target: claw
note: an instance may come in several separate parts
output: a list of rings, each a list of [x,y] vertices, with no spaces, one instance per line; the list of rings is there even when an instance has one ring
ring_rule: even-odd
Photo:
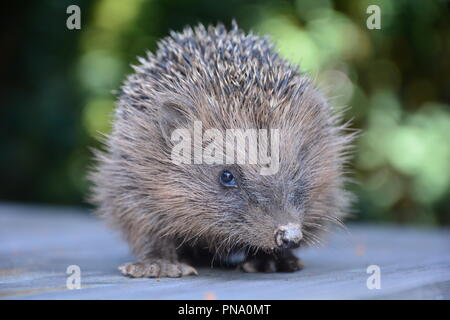
[[[137,262],[133,262],[127,263],[123,265],[118,268],[124,275],[134,278],[141,278],[146,277],[150,278],[165,277],[179,277],[191,275],[198,275],[196,269],[186,264],[177,262],[175,263],[163,260],[154,260],[156,261]]]
[[[244,262],[240,266],[241,270],[245,272],[251,273],[262,272],[272,273],[277,272],[294,272],[303,269],[304,267],[302,260],[298,258],[293,255],[290,255],[279,257],[267,255],[262,256],[250,257]]]

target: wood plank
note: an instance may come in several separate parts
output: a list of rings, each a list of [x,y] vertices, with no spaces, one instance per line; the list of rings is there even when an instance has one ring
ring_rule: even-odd
[[[118,234],[106,228],[102,222],[80,209],[70,208],[30,206],[4,203],[0,205],[0,298],[5,299],[203,299],[207,298],[228,299],[385,299],[450,299],[450,231],[446,229],[417,228],[382,225],[349,225],[349,232],[337,231],[332,233],[324,247],[298,251],[307,267],[300,272],[287,274],[248,274],[235,270],[201,268],[199,276],[174,279],[130,279],[122,276],[117,269],[118,264],[133,260],[126,245]],[[66,270],[69,265],[78,265],[81,269],[81,290],[69,290],[66,286],[67,275]],[[366,271],[369,265],[379,265],[381,273],[381,289],[369,290],[365,284],[369,275]]]

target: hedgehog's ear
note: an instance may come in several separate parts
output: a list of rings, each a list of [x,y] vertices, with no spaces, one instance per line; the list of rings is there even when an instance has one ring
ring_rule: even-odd
[[[172,132],[177,129],[187,128],[186,127],[188,120],[188,116],[186,112],[186,109],[180,101],[168,100],[161,103],[159,111],[159,124],[163,138],[170,144]]]

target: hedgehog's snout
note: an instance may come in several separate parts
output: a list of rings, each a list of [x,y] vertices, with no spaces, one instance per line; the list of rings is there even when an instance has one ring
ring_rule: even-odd
[[[279,226],[275,231],[275,242],[277,246],[281,248],[290,249],[299,247],[300,242],[303,237],[300,224],[288,223],[287,225]]]

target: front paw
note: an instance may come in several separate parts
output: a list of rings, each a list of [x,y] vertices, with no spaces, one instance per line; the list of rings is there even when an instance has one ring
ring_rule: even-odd
[[[146,277],[150,278],[169,277],[180,277],[190,275],[198,275],[196,269],[184,263],[176,262],[171,262],[167,260],[159,259],[157,260],[152,260],[140,262],[133,262],[127,263],[123,265],[118,268],[124,275],[134,278],[142,278]]]
[[[268,254],[262,254],[247,258],[240,266],[242,271],[251,273],[260,272],[272,273],[277,272],[293,272],[298,271],[304,268],[304,265],[301,259],[297,258],[296,256],[291,253],[282,255]]]

